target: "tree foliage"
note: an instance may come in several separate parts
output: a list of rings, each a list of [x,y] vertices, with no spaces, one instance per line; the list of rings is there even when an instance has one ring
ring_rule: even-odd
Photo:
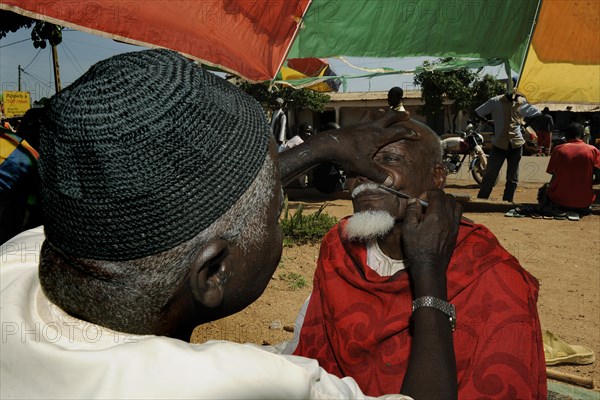
[[[431,63],[426,60],[423,64],[423,71],[416,73],[414,77],[414,83],[420,85],[424,104],[418,111],[429,118],[433,118],[444,112],[443,101],[444,97],[451,101],[450,113],[445,115],[453,131],[456,131],[456,122],[459,111],[473,113],[475,109],[489,98],[505,91],[504,85],[491,76],[487,74],[482,77],[467,68],[460,68],[450,71],[426,70],[431,66],[452,60],[450,57]]]
[[[8,11],[0,10],[0,20],[2,20],[2,24],[0,24],[0,38],[6,37],[9,32],[15,32],[23,28],[29,28],[33,27],[31,34],[32,41],[35,48],[46,48],[48,42],[52,46],[56,46],[62,42],[62,27],[46,22],[33,19]]]
[[[275,86],[269,90],[269,85],[260,83],[258,84],[252,84],[247,82],[243,82],[238,86],[243,90],[265,106],[274,106],[276,97],[284,99],[284,108],[291,110],[300,110],[304,109],[316,112],[322,112],[330,99],[329,95],[307,89],[296,89],[285,86],[281,87]]]
[[[470,111],[472,114],[476,108],[485,102],[492,97],[502,93],[505,93],[507,89],[505,84],[500,82],[490,75],[486,73],[481,79],[477,79],[474,83],[472,87],[473,94]]]

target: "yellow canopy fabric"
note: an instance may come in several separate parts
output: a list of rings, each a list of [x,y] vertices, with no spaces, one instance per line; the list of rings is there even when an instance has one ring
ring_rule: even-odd
[[[580,104],[600,104],[600,1],[596,0],[579,1],[546,0],[542,1],[538,19],[521,74],[519,82],[519,90],[525,94],[530,103],[548,103],[569,105]]]
[[[286,81],[290,81],[302,79],[309,78],[309,76],[301,72],[287,66],[282,66],[280,72],[281,76],[281,80]],[[331,92],[336,91],[330,86],[324,82],[319,82],[311,85],[303,86],[304,88],[319,92]],[[323,77],[326,71],[326,66],[319,72],[317,77]]]

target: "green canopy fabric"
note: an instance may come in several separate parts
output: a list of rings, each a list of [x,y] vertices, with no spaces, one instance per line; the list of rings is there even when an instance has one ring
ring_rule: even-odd
[[[288,56],[290,58],[317,57],[321,58],[341,56],[368,57],[403,57],[416,56],[462,57],[510,60],[511,69],[519,71],[526,51],[538,6],[539,0],[421,0],[417,1],[367,0],[313,0],[304,17],[303,24]]]

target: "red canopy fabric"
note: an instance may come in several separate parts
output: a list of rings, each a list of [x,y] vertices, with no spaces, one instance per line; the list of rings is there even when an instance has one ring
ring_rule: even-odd
[[[253,81],[273,80],[279,70],[299,29],[300,22],[312,0],[271,0],[267,2],[236,0],[196,1],[173,0],[146,0],[140,3],[128,0],[79,1],[67,2],[60,0],[9,0],[0,2],[0,8],[38,19],[130,43],[151,47],[170,48],[205,64],[218,67]]]
[[[318,58],[292,58],[287,60],[287,66],[293,69],[302,73],[307,76],[311,77],[318,76],[324,68],[325,68],[329,65],[327,60]]]

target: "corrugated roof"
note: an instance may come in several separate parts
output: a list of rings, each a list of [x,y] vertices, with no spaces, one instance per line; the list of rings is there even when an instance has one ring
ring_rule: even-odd
[[[328,93],[330,97],[330,102],[372,101],[387,101],[387,91],[373,91],[369,92],[348,92]],[[531,103],[541,110],[545,107],[548,107],[550,111],[592,112],[600,112],[600,104],[578,104],[556,103],[539,103],[535,104]],[[421,99],[421,90],[405,90],[403,98],[405,99]],[[450,104],[446,97],[444,99],[444,104]]]
[[[341,92],[328,94],[331,98],[330,102],[353,101],[383,100],[387,100],[387,91],[374,91],[370,92]],[[406,99],[421,99],[421,90],[405,90],[403,98]]]
[[[546,107],[548,107],[550,111],[559,111],[582,112],[600,112],[600,104],[580,104],[558,103],[532,103],[536,107],[541,110]]]

